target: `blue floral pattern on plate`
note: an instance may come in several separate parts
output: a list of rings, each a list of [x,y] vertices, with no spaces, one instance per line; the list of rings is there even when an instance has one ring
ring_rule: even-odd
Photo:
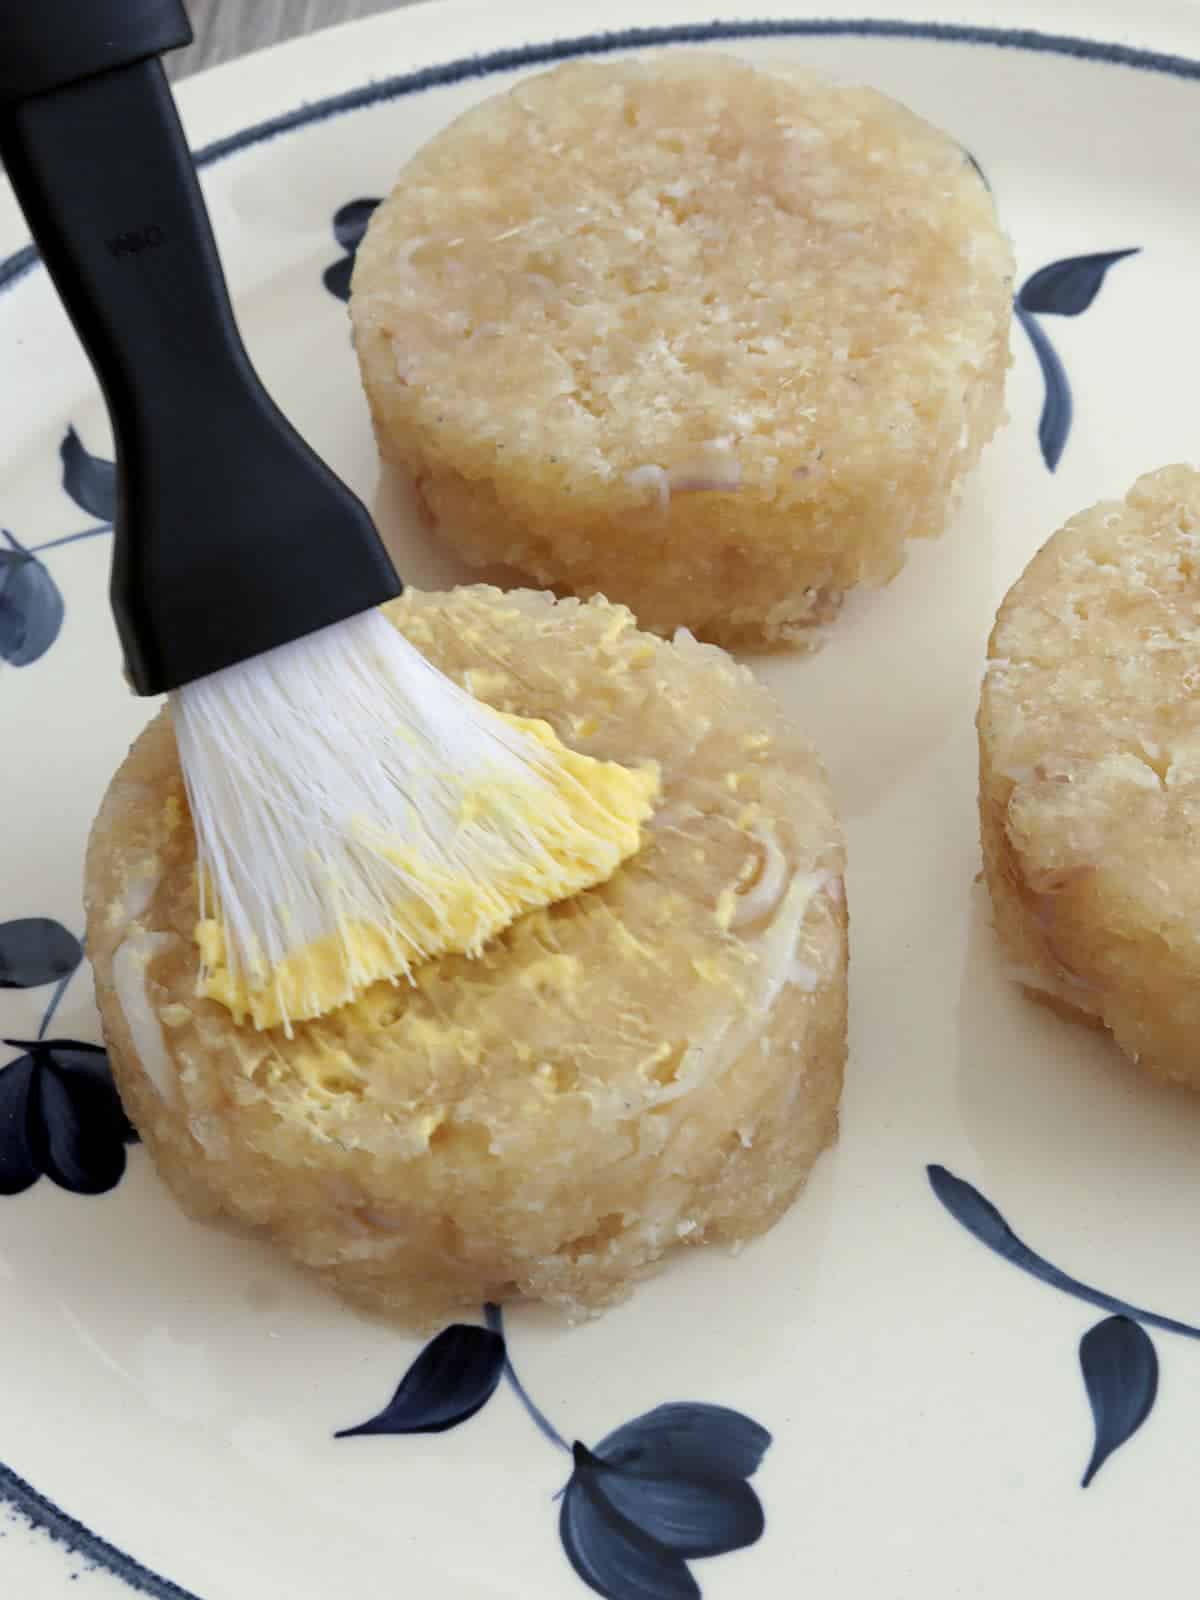
[[[423,1349],[384,1408],[365,1423],[339,1431],[338,1438],[445,1431],[474,1417],[492,1396],[504,1375],[544,1438],[572,1456],[573,1470],[560,1494],[559,1533],[564,1552],[579,1578],[607,1600],[697,1600],[701,1593],[688,1561],[732,1552],[757,1542],[765,1529],[764,1509],[749,1483],[771,1442],[771,1435],[757,1423],[732,1409],[696,1402],[663,1404],[623,1425],[591,1448],[578,1441],[571,1446],[531,1400],[508,1357],[500,1306],[485,1306],[486,1327],[458,1324],[447,1327]]]
[[[1151,1326],[1200,1341],[1200,1328],[1135,1306],[1070,1276],[1031,1248],[1017,1236],[1000,1212],[973,1186],[936,1164],[926,1169],[933,1192],[952,1217],[987,1248],[1041,1282],[1111,1314],[1083,1335],[1078,1355],[1094,1424],[1094,1447],[1081,1482],[1087,1488],[1107,1459],[1134,1435],[1149,1416],[1157,1396],[1159,1367],[1155,1348],[1144,1327]]]
[[[4,1039],[3,1043],[21,1053],[0,1069],[0,1197],[21,1194],[44,1176],[63,1188],[80,1195],[100,1194],[116,1186],[126,1169],[126,1146],[137,1139],[117,1096],[105,1050],[101,1046],[70,1039],[46,1039],[46,1034],[67,985],[83,960],[83,945],[60,924],[47,918],[23,918],[0,924],[0,987],[31,988],[55,984],[35,1040]]]
[[[1018,292],[1015,302],[1015,315],[1031,342],[1043,378],[1044,398],[1038,428],[1038,442],[1048,471],[1055,472],[1066,446],[1073,419],[1073,397],[1063,363],[1038,319],[1039,315],[1078,316],[1092,305],[1110,268],[1123,259],[1139,253],[1140,246],[1058,260],[1032,274]]]
[[[62,487],[81,509],[103,520],[83,531],[27,548],[7,529],[0,527],[0,536],[9,548],[0,547],[0,659],[19,667],[29,666],[41,658],[58,637],[65,613],[63,598],[41,556],[50,550],[111,532],[115,514],[116,480],[114,463],[88,454],[73,427],[69,427],[60,447]]]
[[[26,917],[0,923],[0,989],[55,985],[35,1040],[4,1039],[3,1043],[22,1053],[0,1069],[0,1197],[21,1194],[43,1176],[76,1194],[100,1194],[115,1186],[125,1171],[127,1146],[137,1137],[120,1104],[103,1047],[71,1039],[47,1039],[46,1034],[64,991],[83,959],[83,944],[52,918]],[[62,595],[41,556],[51,550],[111,532],[116,504],[115,464],[87,452],[74,427],[69,427],[60,445],[61,486],[80,509],[102,521],[82,531],[27,548],[8,530],[0,529],[8,548],[0,548],[0,658],[17,667],[30,666],[42,657],[57,637],[66,611]]]
[[[359,198],[342,205],[335,213],[332,225],[334,236],[344,253],[342,257],[325,268],[321,279],[329,292],[343,302],[349,301],[351,279],[355,263],[357,250],[365,233],[370,218],[381,202],[378,198]]]

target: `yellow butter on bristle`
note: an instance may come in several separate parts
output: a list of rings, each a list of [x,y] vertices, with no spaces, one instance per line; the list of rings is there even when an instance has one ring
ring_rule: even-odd
[[[259,1030],[322,1015],[345,1004],[378,980],[405,978],[420,961],[447,954],[477,955],[486,943],[527,912],[543,908],[603,882],[642,846],[642,829],[660,792],[657,767],[633,769],[570,751],[546,722],[499,714],[505,723],[536,741],[551,757],[540,770],[541,783],[484,782],[465,791],[458,825],[465,828],[504,821],[526,827],[537,848],[484,883],[427,861],[413,842],[370,840],[370,847],[417,878],[430,891],[428,900],[412,893],[395,906],[393,920],[387,927],[348,922],[332,935],[301,947],[273,968],[247,975],[229,970],[225,938],[219,915],[198,921],[194,934],[202,960],[201,993],[225,1006],[239,1023],[249,1018]]]

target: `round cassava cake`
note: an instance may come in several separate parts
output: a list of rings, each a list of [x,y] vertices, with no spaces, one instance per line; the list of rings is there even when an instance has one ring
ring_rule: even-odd
[[[845,1052],[847,928],[841,836],[820,762],[745,669],[684,633],[671,643],[638,631],[624,607],[476,587],[445,595],[409,594],[386,614],[435,665],[503,712],[545,719],[572,748],[627,764],[658,763],[662,793],[640,849],[607,883],[516,922],[475,960],[451,955],[417,968],[414,984],[380,982],[338,1012],[282,1030],[257,1031],[197,992],[195,845],[170,720],[152,722],[117,773],[94,827],[87,863],[88,938],[104,1029],[121,1095],[163,1177],[193,1216],[224,1215],[260,1228],[355,1302],[422,1324],[481,1301],[527,1294],[578,1315],[610,1304],[677,1244],[749,1239],[781,1215],[835,1131]]]
[[[959,145],[898,104],[869,89],[835,86],[796,68],[757,69],[721,55],[684,51],[641,60],[575,62],[527,79],[463,115],[416,154],[373,217],[357,258],[350,301],[356,345],[381,453],[412,477],[425,516],[470,564],[507,566],[561,591],[605,594],[632,607],[642,626],[668,634],[678,624],[723,643],[785,642],[834,612],[849,587],[887,582],[901,567],[907,540],[941,533],[961,482],[1002,418],[1014,262],[985,184]]]
[[[1027,991],[1069,1015],[1109,1028],[1125,1054],[1158,1076],[1200,1088],[1200,540],[1200,472],[1174,465],[1140,479],[1123,502],[1105,502],[1069,521],[1038,553],[1005,599],[993,631],[979,715],[981,821],[985,868],[997,930]]]

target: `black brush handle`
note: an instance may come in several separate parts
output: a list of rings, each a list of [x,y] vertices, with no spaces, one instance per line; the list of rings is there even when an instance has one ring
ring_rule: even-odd
[[[143,695],[168,690],[358,613],[397,595],[402,587],[366,509],[301,440],[257,380],[236,328],[205,206],[169,88],[154,52],[191,38],[178,0],[0,0],[0,153],[36,242],[103,388],[117,445],[118,487],[111,597],[131,683]]]

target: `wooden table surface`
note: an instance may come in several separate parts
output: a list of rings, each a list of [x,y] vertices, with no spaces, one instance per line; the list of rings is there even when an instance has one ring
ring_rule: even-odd
[[[412,0],[185,0],[196,38],[191,46],[167,58],[169,73],[174,79],[289,38],[412,3]]]

